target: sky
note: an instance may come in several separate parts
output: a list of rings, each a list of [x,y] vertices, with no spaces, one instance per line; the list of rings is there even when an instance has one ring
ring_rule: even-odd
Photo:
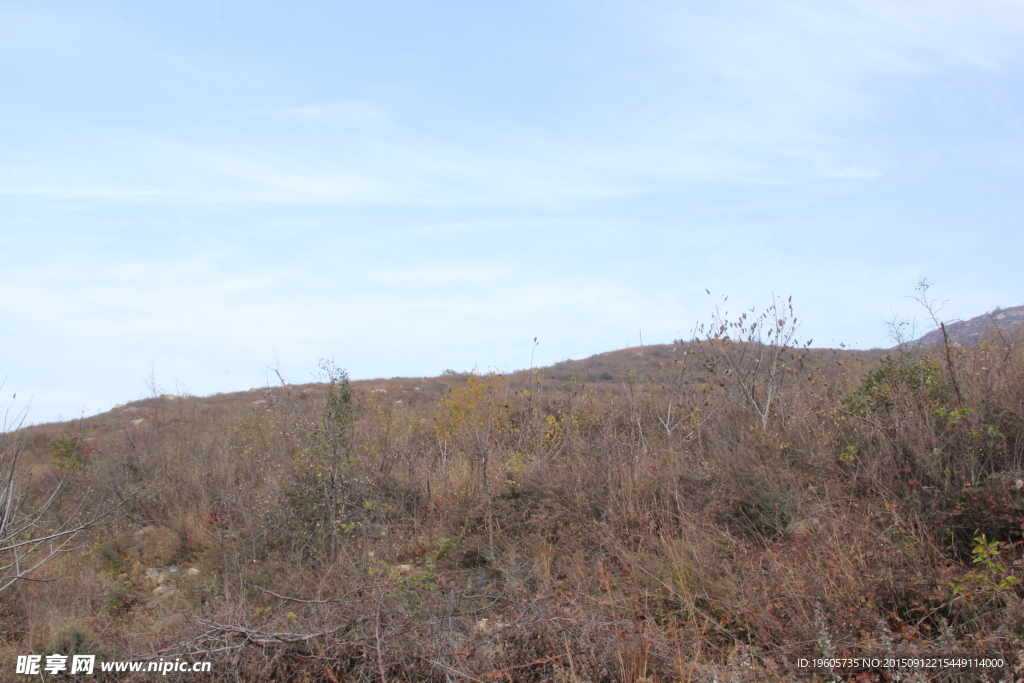
[[[889,321],[910,320],[925,333],[928,319],[910,297],[923,277],[949,320],[1024,303],[1024,190],[1024,3],[1014,0],[705,2],[526,0],[512,3],[173,1],[0,2],[0,403],[28,409],[32,423],[89,415],[158,390],[201,395],[266,385],[275,367],[290,382],[312,382],[320,358],[331,358],[355,378],[437,375],[445,370],[509,371],[636,345],[687,339],[724,295],[732,313],[792,295],[802,337],[818,346],[889,347]]]

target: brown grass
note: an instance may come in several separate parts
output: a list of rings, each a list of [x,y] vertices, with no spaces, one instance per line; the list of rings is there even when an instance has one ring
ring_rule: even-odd
[[[1024,350],[992,342],[935,356],[896,351],[880,366],[875,356],[811,350],[789,352],[781,393],[765,421],[742,400],[732,376],[707,367],[739,342],[719,341],[624,351],[613,381],[588,382],[585,368],[566,363],[534,373],[378,381],[356,387],[356,421],[329,427],[329,386],[283,386],[229,400],[153,399],[96,419],[28,430],[28,452],[45,465],[51,439],[75,437],[95,450],[74,477],[103,504],[126,501],[117,520],[93,529],[80,549],[46,566],[40,578],[62,576],[54,583],[24,583],[0,596],[5,654],[86,651],[113,659],[186,656],[214,661],[215,679],[326,681],[621,681],[828,680],[823,671],[796,667],[797,658],[939,654],[993,655],[1008,662],[999,672],[932,670],[925,680],[1007,680],[1020,661],[1024,621],[1020,588],[1006,578],[1021,575],[1024,426]],[[851,680],[896,680],[894,670],[858,669],[840,677]],[[998,551],[989,565],[972,562],[981,535]],[[157,569],[168,568],[165,595],[156,595]]]

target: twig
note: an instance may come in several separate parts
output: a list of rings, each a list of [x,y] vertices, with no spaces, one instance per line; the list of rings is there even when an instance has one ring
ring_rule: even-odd
[[[504,676],[507,677],[509,672],[513,671],[551,663],[559,659],[566,658],[567,654],[563,655],[556,655],[541,659],[527,664],[508,667],[499,671],[492,672],[484,675],[485,678],[495,678]]]
[[[428,660],[433,664],[440,667],[453,674],[474,682],[477,683],[488,683],[457,670],[441,662],[434,660]]]
[[[380,603],[378,599],[375,617],[374,633],[375,639],[375,645],[377,657],[378,670],[380,675],[381,683],[387,683],[384,666],[381,646],[380,623]]]
[[[387,587],[380,584],[374,584],[376,585],[364,586],[351,591],[340,597],[336,598],[314,599],[304,599],[283,595],[259,586],[254,586],[259,590],[264,593],[283,600],[304,604],[318,604],[341,603],[346,602],[348,597],[355,593],[382,587]]]
[[[251,643],[263,647],[277,643],[282,644],[289,644],[305,642],[318,638],[333,634],[346,629],[350,629],[356,624],[363,621],[366,617],[360,617],[326,630],[308,633],[278,632],[267,632],[250,629],[241,626],[224,624],[198,619],[199,623],[213,627],[212,630],[242,636]]]

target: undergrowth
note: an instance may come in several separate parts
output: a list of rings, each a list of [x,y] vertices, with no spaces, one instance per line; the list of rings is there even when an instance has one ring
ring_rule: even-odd
[[[344,373],[329,365],[315,396],[283,384],[262,403],[216,414],[184,407],[99,445],[62,433],[35,445],[40,464],[76,478],[82,488],[123,504],[117,519],[94,529],[80,549],[46,565],[37,578],[60,578],[53,583],[23,582],[0,595],[3,647],[9,654],[88,650],[109,658],[190,657],[212,661],[217,681],[228,673],[243,681],[608,681],[825,680],[823,672],[797,668],[798,658],[946,654],[1002,657],[1008,671],[1019,665],[1024,629],[1021,582],[1024,533],[1024,350],[1004,340],[935,353],[899,348],[875,366],[859,370],[835,353],[794,346],[783,306],[763,321],[774,333],[736,338],[725,325],[627,379],[616,396],[578,381],[572,391],[553,391],[534,373],[523,380],[494,375],[457,376],[439,401],[414,408],[382,392],[355,392]],[[860,669],[842,674],[851,680],[895,680],[893,670]],[[935,673],[941,680],[982,680],[985,672]]]

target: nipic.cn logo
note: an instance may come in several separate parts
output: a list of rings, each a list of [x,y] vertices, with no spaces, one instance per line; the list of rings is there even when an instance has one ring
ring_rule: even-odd
[[[95,662],[95,655],[72,655],[69,659],[68,655],[54,654],[45,656],[45,664],[42,655],[22,655],[17,657],[16,666],[16,673],[28,675],[39,675],[41,669],[52,676],[66,671],[70,674],[82,673],[89,674],[93,673]]]

